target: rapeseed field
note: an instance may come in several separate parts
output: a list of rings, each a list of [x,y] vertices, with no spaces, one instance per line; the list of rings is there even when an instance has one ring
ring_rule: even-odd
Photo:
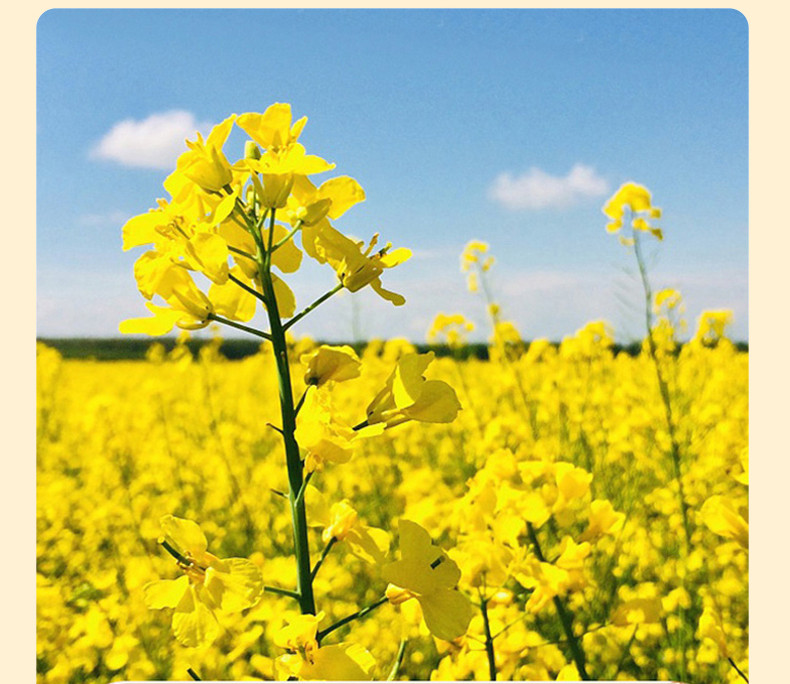
[[[654,290],[642,254],[645,241],[665,238],[648,189],[627,183],[604,205],[601,234],[615,233],[638,267],[645,304],[645,337],[638,355],[614,351],[614,331],[604,321],[591,322],[556,345],[540,339],[527,343],[490,293],[495,263],[485,241],[470,242],[460,258],[469,291],[485,298],[490,316],[489,359],[460,358],[472,325],[461,313],[438,313],[426,340],[450,346],[451,355],[420,354],[408,340],[370,341],[359,354],[347,346],[322,345],[298,333],[298,322],[341,290],[371,288],[396,307],[406,298],[384,288],[387,272],[412,256],[408,248],[350,239],[332,224],[365,196],[357,180],[338,175],[315,186],[309,177],[335,168],[297,142],[307,119],[292,121],[290,106],[276,103],[261,114],[234,115],[188,146],[164,184],[170,198],[124,225],[124,248],[146,248],[135,265],[135,278],[151,315],[121,322],[121,332],[159,335],[184,330],[172,352],[153,340],[146,361],[70,361],[42,343],[38,347],[38,534],[37,538],[38,682],[50,684],[139,680],[656,680],[710,683],[748,681],[748,357],[727,338],[728,311],[705,312],[685,344],[682,295],[674,290]],[[285,279],[297,272],[305,254],[331,270],[332,286],[312,303],[300,309]],[[260,338],[258,354],[230,362],[218,352],[222,325]],[[250,135],[243,158],[231,164],[222,147],[234,125]],[[187,331],[216,325],[215,339],[194,355],[186,345]],[[249,325],[258,310],[266,311],[268,330]]]

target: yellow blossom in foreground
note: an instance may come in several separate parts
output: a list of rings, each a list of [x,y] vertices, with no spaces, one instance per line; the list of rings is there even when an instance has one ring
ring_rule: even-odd
[[[236,116],[232,115],[220,124],[214,127],[205,142],[199,132],[195,142],[187,141],[187,145],[190,149],[179,157],[177,163],[177,170],[204,190],[210,192],[215,192],[219,191],[233,180],[233,173],[231,167],[222,150],[232,127]]]
[[[326,545],[333,539],[338,542],[345,542],[352,554],[367,562],[379,564],[383,563],[390,546],[390,535],[381,529],[368,526],[359,517],[356,510],[345,500],[328,505],[323,494],[312,485],[308,485],[306,499],[309,506],[309,524],[314,527],[323,527],[322,540]]]
[[[376,396],[367,408],[368,423],[372,424],[384,422],[388,428],[410,420],[439,423],[449,423],[455,419],[461,406],[452,387],[440,380],[427,380],[422,376],[427,367],[435,357],[433,351],[426,354],[407,354],[398,361],[396,368],[389,377],[384,387]]]
[[[325,462],[345,463],[350,460],[353,448],[360,439],[380,434],[385,426],[371,425],[357,431],[334,418],[329,395],[325,388],[313,390],[307,395],[299,414],[295,437],[300,446],[306,450],[305,469],[309,472],[322,469]]]
[[[146,301],[146,307],[154,314],[154,318],[136,318],[123,321],[119,327],[121,333],[143,333],[151,335],[161,335],[167,333],[175,326],[189,330],[203,328],[209,324],[209,316],[214,310],[212,303],[198,288],[186,270],[171,264],[157,281],[157,292],[169,304],[166,308]]]
[[[172,627],[176,639],[185,646],[194,647],[209,646],[221,631],[215,613],[219,611],[229,613],[241,611],[254,605],[263,593],[263,582],[260,569],[248,559],[236,558],[220,559],[207,552],[207,541],[199,526],[192,521],[167,515],[160,520],[164,535],[163,542],[181,556],[178,563],[185,575],[175,580],[159,580],[145,584],[144,595],[147,606],[153,609],[174,608]]]
[[[375,663],[371,655],[360,645],[338,644],[319,647],[317,639],[318,626],[326,614],[322,611],[315,615],[303,614],[290,618],[287,625],[277,632],[274,637],[275,646],[286,649],[289,653],[279,658],[277,662],[283,679],[291,677],[308,680],[330,681],[369,680]]]
[[[387,243],[383,248],[375,252],[372,251],[378,242],[378,234],[374,235],[366,249],[362,250],[364,243],[355,241],[330,228],[326,228],[320,235],[319,240],[325,250],[326,260],[335,270],[340,281],[347,290],[355,292],[368,285],[380,296],[397,307],[405,304],[405,299],[402,295],[383,289],[380,277],[384,270],[398,265],[408,260],[411,256],[411,251],[405,248],[399,248],[391,251],[391,243]]]
[[[352,348],[346,345],[335,347],[327,345],[321,345],[318,350],[309,355],[304,355],[301,360],[308,366],[304,378],[305,384],[310,385],[321,386],[330,381],[339,382],[359,377],[361,362]]]
[[[426,626],[439,639],[452,640],[465,633],[472,615],[472,608],[466,597],[455,589],[462,574],[456,563],[440,548],[434,545],[427,531],[417,524],[401,518],[399,525],[401,560],[386,565],[382,570],[382,577],[393,585],[387,589],[387,595],[392,603],[397,604],[414,597],[420,604]]]

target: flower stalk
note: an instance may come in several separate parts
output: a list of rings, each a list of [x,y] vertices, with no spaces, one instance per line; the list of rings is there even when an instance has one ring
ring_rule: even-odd
[[[485,643],[485,647],[487,656],[489,671],[489,677],[490,681],[495,681],[497,677],[497,673],[493,638],[491,632],[487,606],[488,600],[480,593],[480,607],[484,625]]]
[[[284,328],[281,321],[275,294],[271,270],[271,242],[274,231],[276,210],[272,210],[270,217],[269,240],[269,249],[264,249],[260,233],[255,236],[258,249],[259,274],[264,295],[267,301],[267,311],[271,333],[271,338],[277,370],[282,423],[282,436],[285,448],[295,552],[297,568],[297,592],[299,596],[300,609],[303,614],[316,614],[315,602],[313,592],[305,505],[304,500],[298,496],[303,486],[303,468],[298,445],[295,438],[296,416]]]
[[[586,670],[586,660],[584,652],[573,630],[573,620],[572,616],[558,596],[554,596],[553,601],[570,649],[571,654],[580,676],[583,680],[588,681],[591,679]],[[541,548],[534,526],[528,522],[527,527],[530,540],[533,545],[535,554],[540,562],[547,562]]]

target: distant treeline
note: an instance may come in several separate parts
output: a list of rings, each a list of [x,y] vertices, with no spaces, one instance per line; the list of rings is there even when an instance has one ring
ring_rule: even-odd
[[[168,352],[177,344],[175,338],[163,337],[152,341],[143,339],[123,338],[36,338],[40,341],[56,349],[67,359],[126,360],[145,359],[147,351],[154,342],[161,343]],[[441,344],[430,345],[424,344],[414,344],[421,354],[431,349],[438,356],[455,356],[462,359],[475,358],[482,360],[488,360],[488,346],[483,343],[472,343],[452,351],[447,345]],[[261,344],[256,340],[236,339],[224,339],[220,348],[221,354],[228,359],[240,359],[257,353]],[[639,353],[641,342],[633,342],[625,345],[615,344],[613,349],[616,353],[622,351],[632,356]],[[211,341],[207,339],[193,338],[186,343],[194,355],[204,345]],[[367,342],[348,343],[359,353],[364,349]],[[748,342],[737,342],[735,346],[741,351],[748,352]]]

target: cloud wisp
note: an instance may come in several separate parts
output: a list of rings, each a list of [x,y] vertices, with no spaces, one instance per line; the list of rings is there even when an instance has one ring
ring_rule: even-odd
[[[173,169],[175,159],[185,149],[184,142],[187,138],[195,139],[197,131],[207,132],[212,124],[205,122],[198,122],[193,113],[183,110],[172,110],[153,114],[142,120],[126,119],[115,124],[94,146],[90,152],[91,158],[113,161],[124,166],[162,170]]]
[[[532,167],[526,172],[516,177],[505,171],[495,179],[489,190],[489,198],[510,210],[531,210],[553,208],[567,208],[586,198],[605,196],[609,191],[609,183],[592,168],[577,162],[565,176],[554,176],[536,167]]]

